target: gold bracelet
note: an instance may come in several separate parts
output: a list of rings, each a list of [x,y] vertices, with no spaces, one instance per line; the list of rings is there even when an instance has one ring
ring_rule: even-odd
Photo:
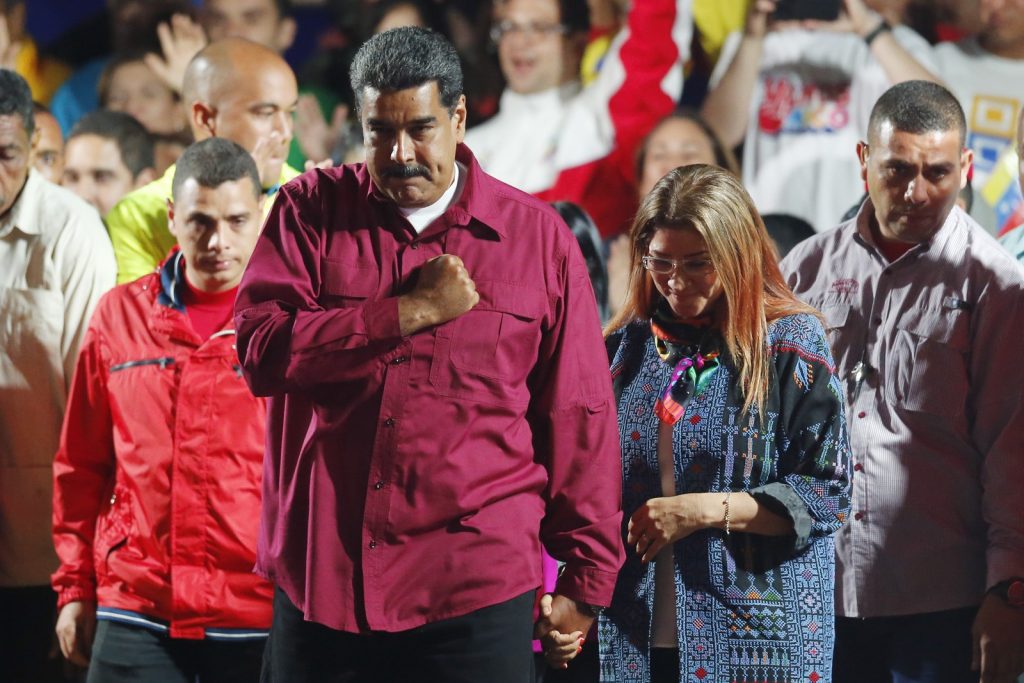
[[[732,491],[728,491],[723,502],[725,508],[724,525],[724,534],[729,537],[731,530],[730,499]]]

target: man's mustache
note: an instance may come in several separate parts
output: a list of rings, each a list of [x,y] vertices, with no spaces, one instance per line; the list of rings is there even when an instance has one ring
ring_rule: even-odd
[[[416,177],[422,177],[430,181],[431,177],[429,170],[424,166],[417,164],[409,165],[398,165],[386,167],[382,172],[382,175],[387,178],[408,179]]]

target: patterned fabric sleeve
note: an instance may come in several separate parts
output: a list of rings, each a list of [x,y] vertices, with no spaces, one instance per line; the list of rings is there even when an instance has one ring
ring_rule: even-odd
[[[776,434],[778,480],[750,492],[770,508],[788,515],[794,522],[796,537],[794,550],[801,551],[814,536],[828,535],[838,530],[846,520],[850,506],[849,447],[845,416],[845,402],[823,328],[817,319],[807,314],[780,319],[773,324],[770,334],[780,402]]]

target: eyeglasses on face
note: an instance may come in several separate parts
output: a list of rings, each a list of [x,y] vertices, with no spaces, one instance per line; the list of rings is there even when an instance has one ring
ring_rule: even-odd
[[[714,270],[714,263],[707,257],[679,260],[657,257],[648,255],[641,258],[643,267],[654,274],[666,276],[678,271],[688,277],[701,277],[705,276]]]
[[[531,39],[550,37],[567,33],[567,27],[562,24],[547,22],[538,22],[518,23],[506,20],[497,23],[491,28],[490,37],[495,43],[499,42],[505,37],[519,34],[526,38]]]

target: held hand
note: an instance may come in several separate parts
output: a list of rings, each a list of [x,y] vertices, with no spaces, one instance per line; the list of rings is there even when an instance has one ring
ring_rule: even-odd
[[[980,672],[980,683],[1014,683],[1024,670],[1024,609],[1009,606],[1000,597],[993,595],[986,595],[976,617],[972,631],[972,669]]]
[[[580,611],[575,601],[562,595],[548,593],[542,596],[540,603],[540,614],[534,629],[534,637],[541,641],[546,662],[554,668],[566,669],[569,662],[578,655],[582,648],[586,634],[594,621],[593,617]]]
[[[148,54],[143,58],[145,62],[167,86],[177,93],[181,93],[186,69],[190,61],[208,43],[201,27],[185,14],[175,14],[170,23],[162,22],[157,26],[157,32],[161,47],[162,55]],[[187,108],[192,103],[185,103]]]
[[[452,254],[444,254],[427,261],[422,267],[415,289],[399,300],[399,311],[402,333],[406,335],[429,326],[442,324],[467,312],[479,302],[479,296],[474,283],[460,258]]]
[[[701,529],[708,527],[705,505],[707,498],[705,494],[682,494],[677,496],[653,498],[638,509],[629,520],[627,531],[627,546],[633,546],[643,562],[651,562],[661,549]]]
[[[96,606],[95,602],[73,601],[66,604],[60,611],[55,628],[61,651],[65,658],[72,663],[87,668],[96,626]]]

